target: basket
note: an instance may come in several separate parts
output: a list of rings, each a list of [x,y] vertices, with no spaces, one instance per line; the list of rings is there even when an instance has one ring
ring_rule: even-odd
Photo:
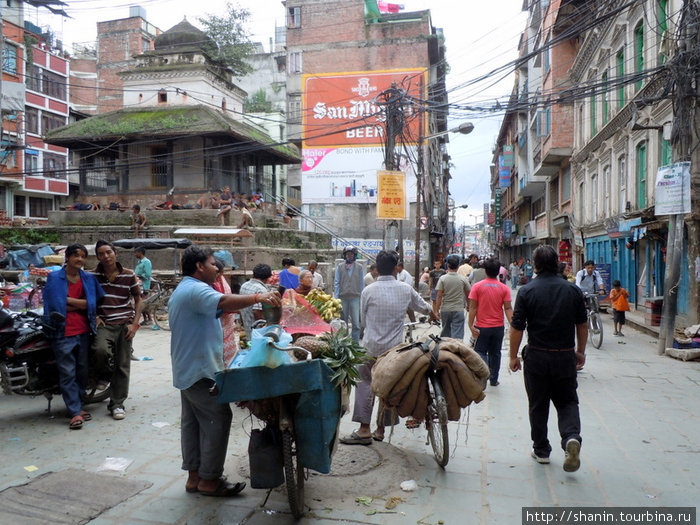
[[[47,265],[62,265],[64,262],[64,256],[62,255],[47,255],[43,256],[44,263]]]

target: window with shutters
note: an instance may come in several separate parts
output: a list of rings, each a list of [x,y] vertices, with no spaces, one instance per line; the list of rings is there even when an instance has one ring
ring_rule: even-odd
[[[641,142],[636,149],[636,171],[637,193],[637,205],[638,209],[644,209],[647,205],[647,159],[646,142]]]

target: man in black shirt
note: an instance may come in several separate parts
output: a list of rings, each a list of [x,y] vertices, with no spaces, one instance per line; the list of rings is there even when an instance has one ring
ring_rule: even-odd
[[[562,449],[566,452],[563,469],[568,472],[577,471],[580,465],[579,455],[581,446],[580,423],[577,392],[577,364],[582,367],[585,362],[585,349],[588,333],[586,312],[583,294],[577,286],[562,279],[557,275],[558,269],[557,254],[551,246],[540,246],[534,252],[534,263],[537,277],[521,288],[517,295],[510,331],[510,370],[514,372],[522,368],[518,353],[524,330],[528,330],[528,342],[522,350],[524,381],[529,403],[529,415],[533,445],[532,457],[539,463],[548,465],[551,446],[547,437],[547,428],[550,400],[557,410]]]

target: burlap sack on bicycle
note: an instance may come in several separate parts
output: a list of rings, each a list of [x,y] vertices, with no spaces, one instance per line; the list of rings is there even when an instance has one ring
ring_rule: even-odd
[[[381,355],[373,367],[372,376],[372,391],[381,398],[388,407],[395,407],[401,417],[412,416],[418,418],[424,417],[428,401],[425,375],[430,365],[430,357],[417,348],[406,348],[406,344],[402,343]],[[460,416],[460,409],[469,405],[472,401],[479,402],[484,398],[483,390],[489,374],[488,367],[476,353],[459,340],[444,338],[441,344],[437,368],[443,369],[443,387],[448,406],[448,419],[457,421]]]

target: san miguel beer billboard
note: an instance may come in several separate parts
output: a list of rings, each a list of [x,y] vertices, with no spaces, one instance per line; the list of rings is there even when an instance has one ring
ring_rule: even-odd
[[[423,133],[425,114],[416,112],[410,102],[411,98],[426,99],[427,69],[420,69],[303,75],[303,127],[302,198],[304,203],[375,203],[377,198],[377,171],[385,168],[383,149],[385,130],[385,117],[381,93],[395,85],[406,92],[404,105],[406,128],[403,134],[410,154],[399,160],[399,169],[407,173],[407,190],[409,195],[415,195],[415,174],[416,144]]]

